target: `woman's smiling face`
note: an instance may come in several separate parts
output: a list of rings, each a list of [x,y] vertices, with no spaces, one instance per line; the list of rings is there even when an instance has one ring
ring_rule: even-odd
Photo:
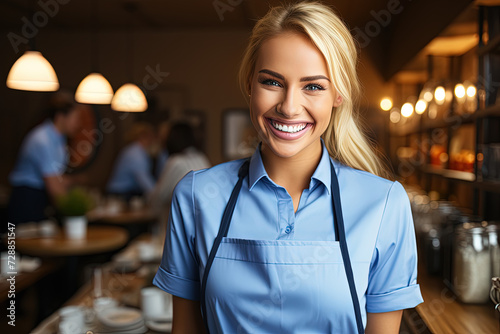
[[[275,155],[282,158],[301,156],[305,158],[317,152],[321,135],[327,128],[331,118],[332,108],[340,105],[342,99],[337,93],[329,78],[327,64],[322,54],[306,36],[298,33],[284,33],[265,41],[260,48],[250,86],[251,95],[250,100],[251,119],[262,140],[263,150],[270,151]]]

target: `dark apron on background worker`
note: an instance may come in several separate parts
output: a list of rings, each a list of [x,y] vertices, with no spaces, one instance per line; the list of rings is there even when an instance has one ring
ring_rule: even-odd
[[[8,214],[9,222],[16,224],[30,222],[38,222],[47,219],[46,210],[50,203],[49,195],[45,189],[37,189],[25,186],[16,186],[12,188],[9,203]]]

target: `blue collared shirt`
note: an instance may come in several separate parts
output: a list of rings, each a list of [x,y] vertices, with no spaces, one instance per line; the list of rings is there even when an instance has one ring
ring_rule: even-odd
[[[41,190],[45,188],[43,177],[57,176],[63,174],[67,166],[68,160],[68,156],[66,146],[66,137],[57,130],[51,120],[47,120],[34,128],[23,141],[17,161],[9,177],[10,182],[12,186],[25,186]]]
[[[248,178],[244,180],[227,237],[223,239],[211,270],[207,287],[207,310],[211,332],[270,332],[347,333],[355,330],[355,319],[333,222],[330,165],[332,161],[339,181],[342,207],[348,246],[364,323],[366,326],[366,312],[378,313],[410,308],[422,302],[417,276],[417,254],[414,228],[408,197],[401,184],[378,177],[366,172],[353,169],[331,159],[324,145],[322,157],[310,181],[308,189],[304,189],[296,213],[291,197],[285,189],[272,181],[265,170],[259,148],[253,155],[250,162]],[[153,283],[167,292],[185,299],[196,300],[200,299],[200,285],[208,255],[218,231],[222,215],[236,181],[242,159],[215,166],[209,169],[189,173],[181,180],[174,191],[162,262]]]
[[[107,186],[107,191],[113,193],[119,194],[138,193],[147,193],[153,189],[155,181],[151,171],[151,161],[148,153],[137,141],[124,148],[118,157],[112,174]]]

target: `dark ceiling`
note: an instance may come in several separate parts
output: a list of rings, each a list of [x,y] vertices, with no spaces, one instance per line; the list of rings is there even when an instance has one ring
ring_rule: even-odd
[[[263,16],[271,6],[279,5],[283,0],[193,0],[189,1],[145,0],[40,0],[1,0],[0,5],[0,30],[9,31],[19,31],[26,20],[33,22],[34,15],[41,19],[40,29],[53,30],[88,30],[96,26],[101,30],[125,30],[131,28],[139,30],[162,30],[166,31],[183,30],[216,29],[224,30],[249,29],[259,17]],[[321,1],[330,5],[338,11],[359,40],[360,31],[366,32],[372,30],[372,36],[365,36],[360,39],[368,37],[369,43],[359,43],[364,46],[386,80],[400,69],[470,4],[473,0],[335,0]],[[389,13],[390,8],[396,8],[398,13],[392,14],[384,21],[383,13]],[[44,15],[39,12],[49,13],[44,17],[48,20],[43,23]],[[41,4],[53,4],[44,8]]]

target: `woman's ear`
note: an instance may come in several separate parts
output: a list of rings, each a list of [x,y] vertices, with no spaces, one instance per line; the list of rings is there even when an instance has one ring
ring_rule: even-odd
[[[338,95],[337,96],[334,101],[333,107],[337,107],[341,105],[343,101],[343,99],[341,95],[340,94]]]

